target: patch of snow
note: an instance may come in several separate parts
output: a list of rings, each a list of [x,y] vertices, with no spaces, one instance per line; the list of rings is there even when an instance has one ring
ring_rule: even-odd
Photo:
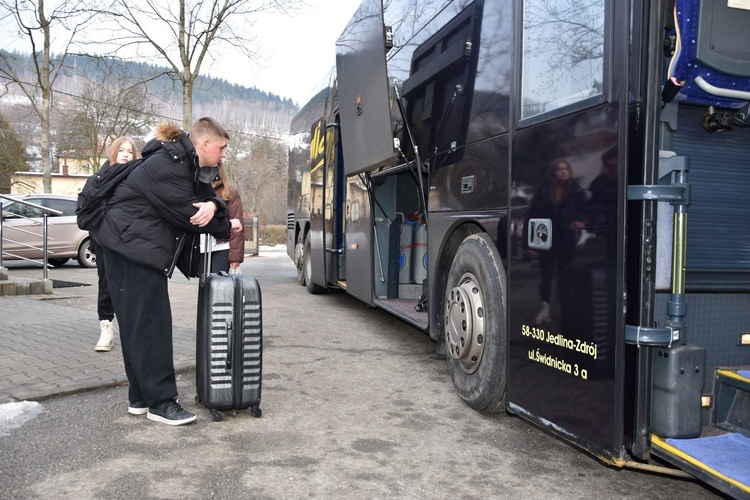
[[[0,404],[0,437],[7,436],[11,431],[20,427],[37,416],[42,413],[43,409],[42,404],[35,402],[24,401],[20,402],[16,402]]]
[[[278,244],[273,246],[265,245],[260,245],[259,247],[259,251],[286,251],[286,244]]]

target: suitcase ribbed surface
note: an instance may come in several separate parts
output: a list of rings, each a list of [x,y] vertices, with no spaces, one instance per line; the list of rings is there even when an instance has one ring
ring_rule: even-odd
[[[232,303],[216,303],[212,305],[210,344],[210,386],[211,390],[228,389],[232,387],[232,380],[231,371],[227,370],[227,359],[229,351],[229,328],[231,328],[233,317],[233,310]]]
[[[243,390],[260,390],[261,376],[261,352],[262,348],[261,337],[261,308],[259,302],[252,302],[246,301],[244,305],[243,324],[242,333],[243,337],[242,346],[242,357],[243,375],[242,380]]]
[[[223,410],[232,409],[243,409],[253,406],[257,407],[260,399],[262,368],[262,318],[261,293],[256,279],[242,275],[210,275],[200,285],[198,306],[196,379],[197,399],[211,409]]]

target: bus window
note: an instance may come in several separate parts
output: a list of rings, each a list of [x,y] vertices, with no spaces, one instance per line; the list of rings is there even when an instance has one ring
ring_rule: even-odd
[[[522,90],[521,120],[577,104],[576,109],[583,107],[590,101],[601,102],[603,98],[605,39],[605,0],[561,0],[553,2],[546,0],[528,0],[524,2],[523,15]]]

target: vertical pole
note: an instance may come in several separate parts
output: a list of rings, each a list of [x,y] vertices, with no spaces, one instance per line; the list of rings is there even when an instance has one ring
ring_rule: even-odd
[[[43,211],[43,279],[45,282],[48,278],[48,240],[48,220],[49,214],[47,211]]]
[[[2,249],[3,231],[3,221],[1,212],[0,215],[0,269],[4,268],[3,267],[3,261],[2,257],[3,253]]]
[[[674,207],[673,234],[673,251],[671,277],[672,284],[670,301],[667,306],[667,313],[669,317],[668,325],[673,329],[672,341],[683,345],[686,341],[686,325],[685,318],[687,314],[687,303],[685,299],[685,267],[686,261],[688,208],[689,202],[689,190],[686,194],[686,199],[679,202],[673,202]],[[688,178],[687,170],[675,171],[675,184],[687,186]]]

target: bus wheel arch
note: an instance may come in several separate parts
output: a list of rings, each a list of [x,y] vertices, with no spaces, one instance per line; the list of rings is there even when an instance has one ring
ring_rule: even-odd
[[[506,316],[505,309],[506,291],[505,271],[498,251],[490,237],[485,232],[469,232],[462,240],[452,258],[449,271],[443,287],[444,295],[441,304],[440,321],[448,366],[454,386],[461,399],[477,411],[494,412],[504,409],[506,384]]]
[[[430,324],[435,326],[431,331],[431,336],[432,340],[438,343],[441,351],[445,343],[444,309],[445,289],[451,265],[461,243],[470,235],[482,232],[480,227],[472,223],[466,223],[454,228],[453,232],[444,241],[443,245],[440,247],[432,285],[432,295],[429,302],[438,306],[430,309]]]

